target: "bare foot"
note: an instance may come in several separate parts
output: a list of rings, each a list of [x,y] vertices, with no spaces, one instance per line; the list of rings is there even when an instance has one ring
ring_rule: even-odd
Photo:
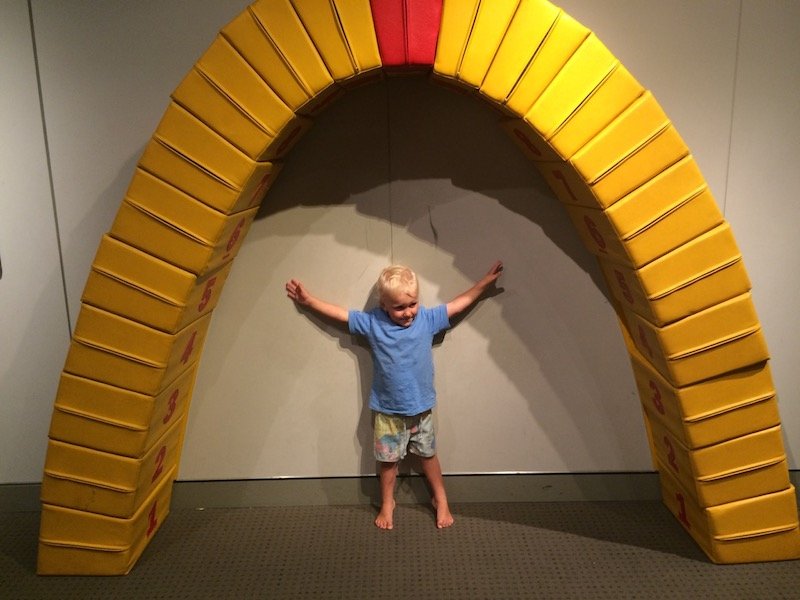
[[[390,506],[388,503],[384,503],[378,515],[375,520],[375,524],[378,528],[388,530],[393,529],[393,514],[396,503],[393,501]]]
[[[436,525],[438,529],[448,528],[454,524],[454,518],[451,513],[447,502],[439,504],[436,499],[432,499],[432,503],[436,513]]]

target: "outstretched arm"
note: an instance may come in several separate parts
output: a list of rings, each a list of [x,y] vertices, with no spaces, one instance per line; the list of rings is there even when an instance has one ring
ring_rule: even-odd
[[[343,307],[323,301],[309,293],[303,284],[299,281],[292,279],[286,285],[287,296],[298,304],[306,307],[321,315],[342,323],[347,323],[349,316],[348,310]]]
[[[470,288],[447,303],[447,316],[451,317],[460,313],[465,310],[475,302],[486,290],[489,287],[496,282],[503,270],[503,265],[501,261],[496,261],[485,276],[479,280]]]

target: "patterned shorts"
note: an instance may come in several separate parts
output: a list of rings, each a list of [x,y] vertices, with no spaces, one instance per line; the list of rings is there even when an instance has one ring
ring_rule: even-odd
[[[374,448],[375,458],[381,462],[400,462],[406,455],[407,451],[420,456],[428,458],[435,455],[435,438],[432,414],[430,410],[418,415],[412,416],[391,415],[373,411],[374,439]]]

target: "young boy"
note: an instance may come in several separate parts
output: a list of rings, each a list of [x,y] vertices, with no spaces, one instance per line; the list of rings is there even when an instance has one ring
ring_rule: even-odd
[[[365,336],[371,346],[374,364],[374,372],[369,403],[373,413],[375,456],[378,461],[382,504],[374,524],[382,529],[393,529],[394,491],[398,464],[409,451],[420,457],[422,468],[431,488],[437,528],[451,527],[454,520],[449,508],[440,464],[435,451],[435,437],[431,411],[436,401],[433,379],[432,340],[436,334],[450,326],[450,318],[466,310],[497,280],[503,269],[502,262],[496,261],[486,275],[467,290],[450,301],[430,309],[420,305],[418,281],[413,271],[407,267],[398,265],[388,267],[382,271],[378,280],[379,308],[367,312],[351,310],[323,301],[309,293],[302,283],[293,279],[286,284],[287,296],[297,303],[335,321],[348,324],[351,333]]]

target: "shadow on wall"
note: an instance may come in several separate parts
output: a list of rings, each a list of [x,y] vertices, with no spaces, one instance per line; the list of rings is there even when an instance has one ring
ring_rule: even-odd
[[[351,90],[327,109],[290,154],[279,177],[266,198],[247,239],[252,243],[263,234],[257,222],[298,207],[350,205],[360,214],[403,230],[420,243],[452,258],[454,267],[469,281],[478,278],[496,257],[509,265],[501,284],[508,290],[498,298],[503,319],[517,341],[509,349],[478,313],[466,318],[488,343],[488,353],[530,405],[528,409],[556,452],[568,463],[575,448],[601,438],[616,456],[625,454],[641,442],[626,435],[624,424],[640,417],[632,382],[626,394],[616,393],[631,377],[622,340],[610,307],[603,316],[597,314],[597,299],[606,296],[606,288],[594,258],[582,246],[565,212],[533,167],[499,127],[500,115],[483,103],[431,84],[426,78],[401,77]],[[370,417],[366,406],[372,372],[368,348],[340,328],[311,316],[311,321],[357,361],[362,407],[357,433],[362,473],[374,473]],[[335,236],[335,244],[360,250],[371,249],[360,231],[338,229],[331,232],[309,218],[290,219],[278,233],[311,244],[321,228]],[[487,222],[480,206],[496,211],[485,199],[496,200],[509,220],[525,220],[525,228],[538,227],[544,235],[518,242],[508,239],[507,222]],[[581,272],[597,292],[593,304],[575,296]],[[531,379],[544,380],[552,391],[551,398],[533,397]],[[526,358],[508,356],[517,347],[537,360],[539,370],[520,365]],[[408,260],[395,239],[385,251],[397,260]],[[551,263],[554,249],[560,262],[572,265],[568,278]],[[443,299],[461,291],[448,284],[442,286]],[[592,337],[602,341],[589,351],[582,346]],[[235,344],[237,335],[231,330],[223,343]],[[585,464],[565,464],[565,470],[586,469]],[[410,262],[425,279],[427,267]],[[540,324],[549,323],[550,333],[543,335]],[[364,308],[373,304],[373,296],[364,299]],[[584,458],[592,453],[588,447],[582,451]],[[616,344],[618,352],[606,351]]]

